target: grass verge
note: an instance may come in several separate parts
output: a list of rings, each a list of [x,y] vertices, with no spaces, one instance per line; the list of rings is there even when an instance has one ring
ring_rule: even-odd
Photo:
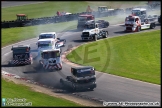
[[[97,69],[96,70],[111,74],[130,78],[147,82],[158,84],[160,84],[160,36],[161,32],[160,30],[156,30],[156,31],[147,32],[135,34],[132,34],[118,37],[106,39],[99,41],[83,45],[78,48],[67,55],[67,59],[78,64],[85,65],[89,65],[93,66]]]
[[[72,106],[70,107],[75,106],[82,106],[80,105],[75,103],[61,98],[58,98],[51,96],[41,93],[33,91],[28,87],[20,84],[15,84],[14,82],[8,81],[4,79],[0,80],[2,81],[2,97],[5,98],[9,98],[13,99],[16,98],[21,99],[25,98],[26,100],[26,102],[31,102],[32,104],[32,106]]]

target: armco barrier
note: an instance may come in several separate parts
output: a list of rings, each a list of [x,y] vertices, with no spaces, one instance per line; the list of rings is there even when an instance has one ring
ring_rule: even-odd
[[[116,9],[111,11],[105,12],[94,12],[90,13],[86,12],[78,13],[68,15],[58,16],[47,17],[37,18],[30,19],[22,21],[5,21],[1,22],[1,28],[5,28],[18,27],[30,26],[43,24],[56,23],[65,22],[70,21],[77,20],[79,15],[82,14],[92,14],[96,17],[94,18],[105,17],[119,15],[124,13],[127,14],[131,14],[131,12],[132,8],[126,8],[125,10],[123,9]],[[148,4],[148,6],[140,6],[145,8],[149,10],[151,10],[152,8],[156,9],[160,9],[161,8],[157,8],[157,4],[155,8],[155,6],[151,6],[151,8]],[[161,5],[158,5],[158,7],[161,7]]]

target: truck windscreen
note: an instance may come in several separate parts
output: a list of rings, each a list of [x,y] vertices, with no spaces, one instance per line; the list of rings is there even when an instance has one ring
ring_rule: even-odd
[[[87,21],[87,17],[79,17],[78,20],[80,22],[86,22]]]
[[[83,27],[86,29],[94,29],[95,27],[95,25],[93,24],[87,24]]]
[[[43,34],[39,36],[39,39],[51,38],[55,38],[56,37],[52,34]]]
[[[132,10],[132,14],[136,16],[140,16],[141,15],[141,11],[139,10]]]
[[[52,52],[44,52],[42,56],[43,56],[44,60],[45,59],[53,58],[60,57],[60,55],[59,51],[56,51]]]
[[[83,71],[85,72],[78,71],[77,73],[77,77],[83,77],[95,75],[95,72],[93,71]]]
[[[39,44],[38,47],[43,48],[52,46],[49,44]]]
[[[30,51],[26,48],[13,48],[13,53],[23,53],[28,52]]]

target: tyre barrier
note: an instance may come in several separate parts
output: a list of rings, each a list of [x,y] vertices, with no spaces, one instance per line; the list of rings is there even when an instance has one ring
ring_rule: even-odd
[[[111,11],[105,12],[97,12],[99,11],[95,12],[88,12],[76,13],[67,15],[57,16],[48,17],[36,18],[24,20],[17,21],[19,20],[5,21],[2,22],[1,20],[1,28],[5,28],[20,27],[31,26],[43,24],[57,23],[64,22],[72,21],[77,20],[79,15],[84,14],[91,14],[95,16],[97,18],[102,17],[106,17],[111,16],[120,15],[124,13],[127,14],[131,14],[131,10],[134,8],[127,8],[124,10],[125,9],[121,9],[117,8],[119,9],[115,9]],[[161,5],[156,5],[152,6],[146,5],[148,6],[140,6],[143,7],[149,10],[154,9],[161,9],[157,7],[161,7]]]

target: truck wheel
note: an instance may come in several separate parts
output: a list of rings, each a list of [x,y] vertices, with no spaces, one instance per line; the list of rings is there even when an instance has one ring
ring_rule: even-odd
[[[108,36],[108,32],[106,32],[104,38],[107,38]]]
[[[141,30],[141,28],[139,27],[137,27],[137,32],[140,32]]]
[[[60,70],[62,70],[62,68],[57,69]]]
[[[9,61],[8,64],[10,66],[12,66],[12,61]]]
[[[63,80],[61,78],[60,81],[61,85],[63,82]]]
[[[93,87],[89,89],[92,91],[95,89]]]
[[[97,35],[94,36],[94,41],[97,41]]]
[[[154,29],[155,27],[155,23],[151,23],[150,28],[150,29]]]
[[[72,85],[72,90],[75,91],[76,89],[76,87],[74,83]]]

